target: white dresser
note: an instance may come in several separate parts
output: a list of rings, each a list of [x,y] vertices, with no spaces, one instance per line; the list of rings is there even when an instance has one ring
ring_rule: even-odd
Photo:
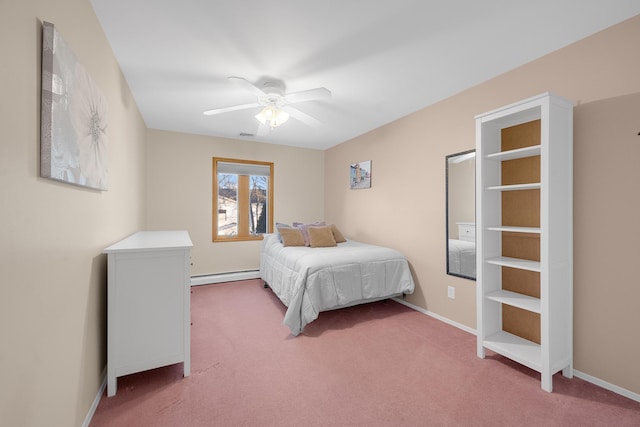
[[[469,222],[457,222],[458,230],[458,239],[464,241],[475,242],[476,232],[475,227],[475,223]]]
[[[190,251],[193,246],[187,231],[141,231],[103,250],[108,256],[107,341],[107,396],[115,395],[117,388],[117,377],[154,368],[184,362],[184,377],[190,376]]]

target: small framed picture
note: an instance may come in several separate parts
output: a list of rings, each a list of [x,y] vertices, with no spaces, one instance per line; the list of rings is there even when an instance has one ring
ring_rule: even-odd
[[[350,189],[366,189],[371,187],[371,160],[352,164],[350,166]]]

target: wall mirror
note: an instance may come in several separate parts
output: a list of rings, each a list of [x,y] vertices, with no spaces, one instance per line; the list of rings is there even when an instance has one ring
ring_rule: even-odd
[[[446,270],[447,274],[474,280],[476,279],[476,255],[475,220],[475,149],[446,156],[446,239],[447,259]]]

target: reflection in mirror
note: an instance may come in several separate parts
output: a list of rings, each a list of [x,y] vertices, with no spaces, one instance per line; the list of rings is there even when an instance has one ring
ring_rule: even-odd
[[[446,156],[446,198],[447,274],[474,280],[476,279],[475,216],[475,150],[467,151]]]

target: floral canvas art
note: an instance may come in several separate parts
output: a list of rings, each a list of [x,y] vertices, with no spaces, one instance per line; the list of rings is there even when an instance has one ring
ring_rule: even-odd
[[[46,178],[101,190],[108,190],[108,143],[107,134],[108,116],[106,99],[86,70],[77,60],[71,49],[51,23],[43,22],[42,71],[41,148],[41,176]]]

